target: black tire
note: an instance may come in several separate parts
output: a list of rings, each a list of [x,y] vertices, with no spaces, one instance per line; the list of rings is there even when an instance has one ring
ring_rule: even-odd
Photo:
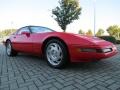
[[[65,45],[66,44],[63,44],[60,40],[54,39],[50,39],[52,40],[49,40],[45,46],[44,50],[44,54],[45,58],[47,61],[48,65],[52,66],[51,67],[60,69],[65,67],[69,60],[68,50],[67,49]],[[52,52],[52,48],[55,48],[56,48],[55,52],[54,49],[53,50]],[[52,53],[53,51],[53,54],[50,53]],[[54,64],[57,63],[59,64]],[[51,48],[50,46],[51,44]],[[55,60],[57,61],[54,61]]]
[[[17,52],[14,50],[13,50],[12,46],[11,41],[8,40],[6,43],[6,54],[9,56],[15,56],[19,53]],[[9,50],[8,51],[8,49],[9,49]]]

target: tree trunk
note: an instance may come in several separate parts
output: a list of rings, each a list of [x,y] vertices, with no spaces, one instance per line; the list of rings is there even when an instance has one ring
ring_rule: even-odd
[[[63,32],[66,32],[66,25],[64,25],[60,27],[63,29]]]

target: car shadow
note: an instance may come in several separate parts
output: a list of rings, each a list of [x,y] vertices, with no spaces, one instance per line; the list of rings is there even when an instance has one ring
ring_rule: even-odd
[[[59,70],[63,70],[63,69],[66,70],[72,70],[70,69],[77,70],[95,70],[103,68],[105,69],[106,68],[110,68],[114,66],[113,63],[114,65],[113,61],[114,62],[110,57],[110,59],[106,59],[99,61],[89,62],[71,63],[69,64],[64,68]],[[48,68],[55,69],[53,68],[48,66],[48,65],[45,59],[41,57],[36,56],[27,54],[20,54],[16,57],[19,57],[20,60],[20,58],[24,61],[29,63],[30,62],[34,63],[39,64],[45,67],[42,68],[46,67]],[[35,67],[37,68],[38,65]],[[24,60],[23,59],[24,57]]]
[[[106,63],[107,65],[108,67],[108,64],[106,62],[106,61],[96,61],[94,62],[84,62],[76,63],[72,63],[67,67],[70,68],[74,68],[78,69],[76,68],[87,69],[96,69],[100,68],[104,66],[106,66]],[[107,61],[107,62],[108,62],[109,61]]]

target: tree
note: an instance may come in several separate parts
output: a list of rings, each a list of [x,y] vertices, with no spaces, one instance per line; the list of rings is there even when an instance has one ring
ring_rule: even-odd
[[[78,33],[81,34],[85,35],[83,34],[85,34],[81,28]]]
[[[79,1],[77,0],[59,0],[59,2],[60,6],[58,6],[54,9],[52,9],[53,18],[58,22],[58,24],[61,28],[61,30],[62,28],[65,33],[66,29],[67,25],[71,23],[75,20],[79,19],[79,15],[81,14],[81,9],[79,3]]]
[[[116,38],[116,39],[120,39],[120,27],[117,25],[112,25],[114,26],[109,26],[107,29],[107,31],[109,34],[110,35]]]
[[[86,31],[86,35],[88,36],[92,36],[93,35],[92,30],[89,29],[87,33]]]
[[[102,36],[104,34],[104,30],[100,28],[96,34],[96,36]]]

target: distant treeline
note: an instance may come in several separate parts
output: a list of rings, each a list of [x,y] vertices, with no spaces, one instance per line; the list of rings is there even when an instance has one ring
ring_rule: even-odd
[[[111,25],[113,26],[109,26],[106,30],[99,28],[101,29],[98,29],[95,35],[98,36],[104,36],[104,32],[107,31],[109,35],[115,37],[115,38],[120,40],[120,25]],[[89,29],[86,33],[85,30],[80,29],[78,33],[81,34],[91,36],[93,36],[93,32],[92,31],[94,30]]]
[[[15,32],[17,29],[7,29],[0,31],[0,37],[8,36]]]

